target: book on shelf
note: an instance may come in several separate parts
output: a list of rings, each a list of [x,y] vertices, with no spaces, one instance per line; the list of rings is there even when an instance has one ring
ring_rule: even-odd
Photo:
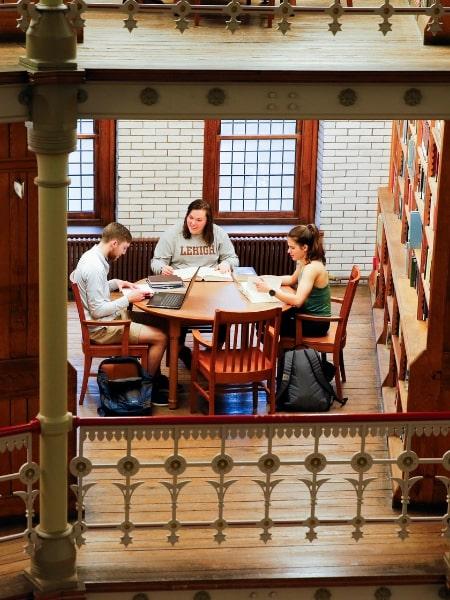
[[[409,276],[410,286],[412,287],[416,287],[418,272],[417,260],[414,254],[412,254],[410,264]]]
[[[234,279],[238,281],[248,281],[249,278],[253,277],[257,277],[257,273],[253,267],[249,266],[242,266],[238,267],[234,267],[233,271]]]
[[[423,122],[422,120],[422,135],[421,144],[423,152],[425,156],[428,154],[429,143],[430,139],[430,126],[428,121],[424,120]]]
[[[183,280],[178,276],[173,274],[167,275],[159,274],[161,275],[149,275],[147,278],[147,282],[149,286],[155,289],[164,289],[179,288],[184,286]]]
[[[426,255],[424,270],[424,279],[427,284],[430,285],[431,269],[432,261],[432,257],[429,248],[427,248]]]
[[[387,324],[386,328],[386,332],[385,345],[387,349],[391,348],[392,344],[392,330],[390,321],[388,321]]]
[[[238,282],[239,289],[251,303],[282,303],[275,296],[271,296],[266,292],[262,292],[258,291],[253,280],[247,280],[249,281]],[[273,289],[278,291],[281,287],[281,277],[265,275],[260,277]]]
[[[222,281],[232,281],[231,273],[224,273],[213,267],[200,267],[197,273],[196,280],[197,281],[219,282]],[[190,280],[196,271],[198,267],[184,267],[186,268],[175,269],[173,273],[184,281]]]
[[[409,248],[417,249],[421,247],[422,239],[422,223],[421,219],[420,212],[416,210],[412,210],[410,213],[410,219],[407,238],[409,243]]]
[[[405,144],[407,142],[409,130],[408,124],[408,120],[403,120],[402,123],[401,128],[402,126],[401,135],[402,140]]]
[[[407,164],[411,174],[412,177],[414,173],[415,159],[416,148],[414,139],[410,138],[408,142],[407,153]]]

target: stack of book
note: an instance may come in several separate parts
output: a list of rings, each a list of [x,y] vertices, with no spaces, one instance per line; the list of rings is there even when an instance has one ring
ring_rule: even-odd
[[[156,290],[167,289],[180,288],[184,286],[182,279],[176,275],[172,274],[173,275],[151,275],[147,277],[147,283],[151,288]]]

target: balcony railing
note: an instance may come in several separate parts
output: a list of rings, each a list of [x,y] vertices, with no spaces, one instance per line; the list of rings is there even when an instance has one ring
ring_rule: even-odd
[[[278,30],[284,35],[291,29],[292,22],[296,15],[301,16],[308,14],[331,18],[327,24],[329,32],[335,35],[342,30],[342,18],[347,16],[378,16],[382,21],[377,23],[379,31],[384,35],[391,31],[393,26],[392,17],[418,15],[430,18],[426,28],[434,35],[442,30],[442,17],[450,15],[450,8],[444,5],[438,0],[430,6],[397,6],[386,0],[378,6],[345,6],[338,0],[327,6],[293,5],[288,0],[284,0],[275,6],[275,0],[270,0],[264,5],[241,4],[240,0],[232,0],[225,5],[203,4],[179,0],[175,3],[159,4],[142,4],[136,0],[128,0],[124,3],[86,3],[75,0],[68,3],[67,18],[75,28],[84,27],[84,21],[80,15],[87,10],[111,10],[125,13],[124,25],[131,33],[138,25],[137,14],[165,14],[174,20],[176,28],[182,33],[191,25],[191,17],[197,25],[199,17],[203,15],[220,15],[224,17],[226,27],[232,34],[242,25],[241,16],[254,15],[276,20]],[[0,11],[17,7],[21,17],[19,27],[26,32],[32,17],[36,22],[40,17],[40,6],[28,0],[19,0],[21,2],[0,4]]]
[[[441,526],[441,535],[449,537],[449,524],[450,450],[437,457],[416,453],[417,439],[447,436],[450,431],[450,414],[412,413],[377,415],[314,415],[243,417],[74,419],[79,431],[79,454],[71,461],[70,470],[78,482],[71,487],[77,498],[78,515],[74,530],[77,545],[85,544],[88,531],[98,528],[118,528],[121,543],[126,546],[133,541],[133,530],[140,528],[167,530],[167,541],[174,546],[187,528],[212,529],[212,539],[219,544],[227,541],[227,530],[245,527],[256,531],[262,543],[267,543],[281,527],[300,527],[309,541],[313,542],[324,528],[345,526],[349,538],[358,541],[370,527],[383,524],[392,526],[402,541],[412,534],[416,523],[436,523]],[[410,495],[425,477],[440,488],[445,506],[441,515],[411,514]],[[381,489],[385,499],[392,498],[391,482],[401,491],[398,507],[394,510],[387,502],[374,502]],[[387,437],[401,441],[402,450],[395,456],[387,454]]]
[[[2,469],[0,476],[0,485],[9,484],[25,488],[16,490],[11,493],[23,500],[26,525],[25,530],[17,533],[0,536],[0,542],[4,542],[19,538],[23,536],[27,542],[26,551],[30,553],[36,549],[37,539],[33,530],[34,503],[39,492],[34,487],[38,480],[40,473],[38,465],[32,460],[33,452],[33,432],[40,431],[40,423],[35,419],[28,424],[0,428],[0,454],[3,455],[2,465],[7,467]],[[17,457],[12,456],[18,453],[25,454],[25,461],[17,471],[13,467],[18,461]]]

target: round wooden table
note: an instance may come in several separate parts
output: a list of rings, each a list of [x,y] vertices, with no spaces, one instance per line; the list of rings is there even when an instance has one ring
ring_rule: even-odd
[[[197,324],[213,324],[216,309],[220,309],[238,312],[258,312],[277,305],[273,303],[251,303],[239,290],[235,282],[213,282],[195,281],[189,294],[180,309],[170,309],[156,308],[147,306],[147,300],[135,303],[136,307],[146,312],[167,319],[169,326],[169,408],[174,410],[177,406],[176,394],[178,378],[178,342],[182,326]],[[282,309],[286,310],[290,306],[281,302]]]

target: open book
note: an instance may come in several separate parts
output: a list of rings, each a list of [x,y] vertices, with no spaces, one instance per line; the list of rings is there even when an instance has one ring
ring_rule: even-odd
[[[271,296],[267,293],[258,291],[253,280],[238,282],[238,286],[240,290],[251,303],[282,303],[275,296]],[[278,277],[269,275],[261,276],[270,286],[271,288],[277,290],[281,288],[281,277]]]
[[[213,267],[205,267],[200,267],[196,277],[196,281],[232,281],[232,277],[230,273],[223,273]],[[173,274],[179,277],[183,280],[190,280],[198,267],[186,267],[184,268],[174,270]]]

